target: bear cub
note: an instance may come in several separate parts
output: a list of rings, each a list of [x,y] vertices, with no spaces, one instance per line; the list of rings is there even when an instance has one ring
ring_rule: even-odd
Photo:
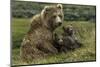
[[[69,26],[64,26],[63,29],[64,33],[63,34],[58,36],[56,33],[54,34],[55,40],[54,39],[55,43],[55,46],[58,50],[60,52],[66,52],[70,50],[72,50],[76,48],[78,48],[82,46],[82,43],[78,41],[78,39],[75,35],[75,31],[72,26],[73,25],[67,25]]]

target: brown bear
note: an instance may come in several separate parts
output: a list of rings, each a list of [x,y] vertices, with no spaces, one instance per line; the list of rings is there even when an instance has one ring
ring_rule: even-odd
[[[22,59],[25,60],[32,60],[32,59],[41,57],[53,54],[56,54],[57,53],[57,49],[54,47],[53,42],[53,32],[55,29],[56,28],[62,24],[64,17],[63,12],[63,8],[61,4],[56,4],[58,5],[46,6],[45,6],[43,10],[42,9],[41,13],[34,16],[33,16],[31,25],[29,30],[25,36],[22,42],[20,49],[20,54]]]
[[[63,35],[63,41],[64,47],[68,48],[64,50],[66,51],[67,50],[72,50],[76,48],[78,48],[82,46],[82,44],[83,43],[79,42],[79,40],[75,34],[76,31],[75,30],[72,25],[68,25],[68,26],[63,27],[64,32]]]
[[[55,32],[54,31],[53,38],[54,43],[53,41],[54,44],[54,46],[58,51],[59,52],[63,52],[61,51],[63,44],[63,35],[60,35]]]

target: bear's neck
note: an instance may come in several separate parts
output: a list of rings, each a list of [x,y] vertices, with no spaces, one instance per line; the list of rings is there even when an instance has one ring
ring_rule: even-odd
[[[54,30],[54,28],[49,25],[43,25],[43,27],[44,27],[50,31],[53,32]]]
[[[44,18],[40,13],[40,19],[42,20],[40,20],[42,23],[42,27],[44,27],[51,31],[52,32],[53,32],[55,28],[52,27],[49,23],[48,19]]]

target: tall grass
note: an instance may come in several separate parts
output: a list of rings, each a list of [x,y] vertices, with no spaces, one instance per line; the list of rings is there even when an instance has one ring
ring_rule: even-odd
[[[12,64],[15,65],[19,65],[34,64],[43,64],[54,63],[58,63],[71,62],[86,61],[95,61],[96,59],[96,50],[95,52],[96,48],[95,50],[96,46],[95,31],[95,23],[93,23],[89,21],[65,21],[62,25],[61,27],[58,28],[54,31],[57,32],[59,34],[60,34],[64,31],[62,31],[62,26],[64,26],[70,24],[72,24],[74,28],[77,32],[76,33],[77,38],[78,36],[79,42],[80,40],[83,44],[83,46],[81,48],[77,49],[73,50],[75,51],[70,51],[66,53],[60,53],[56,55],[49,56],[44,58],[36,59],[35,58],[32,62],[28,63],[22,61],[19,54],[19,50],[21,43],[22,39],[28,30],[29,28],[30,20],[28,19],[19,19],[13,18],[12,21],[12,47],[13,45],[12,54]]]

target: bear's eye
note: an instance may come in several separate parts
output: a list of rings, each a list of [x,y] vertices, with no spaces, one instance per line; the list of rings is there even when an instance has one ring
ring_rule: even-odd
[[[62,15],[59,15],[60,18],[62,18]]]
[[[54,15],[53,18],[56,18],[56,15]]]

